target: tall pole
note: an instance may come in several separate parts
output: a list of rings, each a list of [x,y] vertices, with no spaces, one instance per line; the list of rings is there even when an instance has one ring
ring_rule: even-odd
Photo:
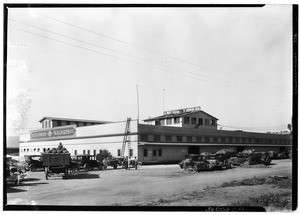
[[[163,89],[163,115],[164,113],[164,95],[165,89]]]
[[[137,121],[139,124],[139,96],[138,89],[138,85],[136,85],[137,91],[137,106],[138,116],[137,119],[138,117]]]

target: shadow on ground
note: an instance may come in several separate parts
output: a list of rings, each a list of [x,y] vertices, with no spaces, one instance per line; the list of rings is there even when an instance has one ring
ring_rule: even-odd
[[[19,189],[18,187],[14,187],[8,186],[6,190],[8,194],[9,193],[15,193],[22,192],[26,192],[26,190]]]
[[[66,179],[68,180],[71,179],[91,179],[100,178],[99,174],[78,174],[74,173],[73,175],[68,175]]]

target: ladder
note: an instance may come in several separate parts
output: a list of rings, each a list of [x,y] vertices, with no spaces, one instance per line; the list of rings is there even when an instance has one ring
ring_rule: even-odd
[[[128,158],[130,158],[131,141],[130,134],[131,130],[130,132],[130,124],[131,118],[129,118],[131,117],[127,118],[125,130],[123,141],[121,155],[121,157],[124,157],[126,145],[127,142],[128,144]]]

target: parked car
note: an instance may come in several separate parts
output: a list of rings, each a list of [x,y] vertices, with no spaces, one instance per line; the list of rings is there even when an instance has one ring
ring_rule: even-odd
[[[117,169],[118,166],[121,165],[120,160],[116,158],[110,157],[106,157],[108,158],[104,158],[102,161],[98,161],[98,162],[102,163],[103,169],[107,169],[108,166],[110,166],[114,168],[115,169]]]
[[[235,165],[239,165],[244,164],[248,165],[261,164],[270,165],[271,161],[271,157],[270,157],[268,152],[253,152],[251,153],[240,153],[235,157],[230,158],[230,162]]]
[[[215,155],[197,155],[193,154],[191,155],[186,155],[186,159],[180,162],[179,165],[182,169],[186,170],[189,169],[193,169],[193,171],[197,172],[203,170],[207,170],[222,169],[223,165],[220,161],[216,159]]]
[[[7,185],[9,185],[18,186],[23,179],[24,179],[26,174],[25,171],[23,163],[20,162],[16,160],[14,160],[10,157],[6,157],[6,181]]]
[[[71,166],[74,166],[79,169],[84,169],[85,171],[94,170],[94,168],[98,168],[100,171],[103,167],[102,164],[97,161],[95,156],[91,155],[84,154],[81,154],[77,155],[71,156]]]
[[[25,159],[25,170],[27,171],[31,170],[29,171],[35,172],[38,168],[42,168],[44,171],[44,167],[42,161],[42,156],[40,155],[24,155]]]

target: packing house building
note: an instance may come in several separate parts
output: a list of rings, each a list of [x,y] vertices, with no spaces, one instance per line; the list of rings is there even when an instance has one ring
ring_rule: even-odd
[[[235,148],[238,152],[247,149],[255,149],[255,151],[266,151],[270,150],[278,152],[289,151],[292,147],[292,136],[289,134],[277,134],[221,130],[217,130],[217,118],[201,110],[200,107],[194,107],[169,111],[165,111],[162,116],[146,119],[143,121],[148,124],[138,124],[138,120],[132,120],[130,124],[130,131],[131,147],[129,151],[126,147],[124,156],[136,157],[140,162],[147,163],[175,163],[183,159],[186,154],[198,154],[204,152],[215,152],[222,149],[229,148]],[[80,154],[87,154],[94,155],[98,154],[100,150],[106,149],[116,157],[120,157],[125,131],[126,121],[122,122],[113,122],[89,120],[80,120],[50,117],[45,117],[40,120],[41,125],[41,129],[33,131],[20,135],[20,156],[28,154],[40,154],[46,150],[58,146],[59,142],[73,155]]]

